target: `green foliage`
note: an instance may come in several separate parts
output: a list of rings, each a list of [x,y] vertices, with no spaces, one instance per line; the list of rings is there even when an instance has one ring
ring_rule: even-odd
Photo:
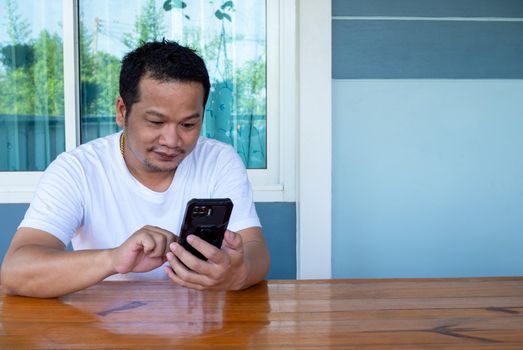
[[[25,43],[28,39],[31,33],[29,21],[24,20],[18,12],[17,3],[13,0],[7,0],[6,8],[7,10],[7,30],[8,36],[12,44],[21,44]]]
[[[102,52],[98,52],[91,57],[93,64],[92,70],[87,74],[82,76],[81,83],[81,116],[105,116],[114,115],[114,106],[116,98],[118,95],[118,85],[120,65],[120,61],[115,57],[109,54]]]
[[[237,104],[238,108],[237,113],[243,115],[264,115],[266,112],[266,74],[265,59],[261,57],[257,60],[252,60],[247,62],[241,67],[237,69],[235,74],[236,80],[236,90]]]
[[[64,116],[63,80],[63,63],[62,40],[56,35],[52,35],[43,30],[35,41],[29,39],[30,28],[17,12],[16,4],[12,1],[7,1],[7,30],[11,43],[0,49],[2,66],[0,77],[0,114],[28,115],[41,116]]]
[[[88,32],[87,28],[84,23],[80,20],[79,29],[79,44],[80,66],[80,75],[83,80],[91,81],[94,74],[95,69],[94,67],[95,63],[93,53],[92,55],[91,48],[93,43],[93,39],[92,35]]]
[[[22,114],[40,116],[63,116],[64,112],[63,60],[62,41],[58,35],[43,31],[34,39],[29,39],[30,29],[29,25],[18,13],[15,1],[7,0],[7,30],[11,41],[0,48],[0,114]],[[256,115],[266,114],[265,91],[266,80],[265,71],[265,57],[250,61],[232,71],[232,63],[227,54],[227,47],[234,38],[224,30],[224,21],[232,21],[231,13],[235,10],[233,1],[222,1],[216,8],[215,16],[221,21],[221,33],[210,39],[203,40],[201,30],[188,26],[184,30],[183,37],[176,39],[192,48],[198,48],[207,63],[214,73],[210,102],[214,99],[219,102],[221,114]],[[80,72],[81,80],[81,116],[105,116],[114,115],[114,105],[118,92],[120,59],[110,54],[93,50],[93,35],[89,33],[84,23],[80,22],[79,39]],[[160,39],[166,31],[163,22],[163,11],[184,9],[188,6],[186,2],[179,0],[169,0],[164,2],[163,7],[157,8],[154,0],[147,0],[136,18],[134,25],[135,32],[123,34],[122,42],[131,49],[146,41]],[[227,90],[235,100],[223,97],[222,86],[227,86]],[[211,102],[207,107],[217,115],[216,102]],[[201,42],[205,43],[204,47],[200,47]]]
[[[206,117],[203,131],[205,135],[233,144],[247,166],[262,169],[266,164],[266,88],[266,60],[264,55],[234,67],[230,55],[231,42],[242,38],[230,34],[229,27],[234,18],[233,13],[235,9],[233,1],[223,1],[215,5],[212,0],[214,16],[219,24],[219,33],[211,38],[204,32],[190,25],[184,26],[182,37],[173,39],[198,50],[206,62],[212,77],[211,93],[206,109]],[[0,115],[23,115],[37,118],[64,117],[63,42],[59,35],[44,30],[31,39],[31,30],[28,22],[19,15],[15,1],[7,0],[6,22],[9,41],[0,46]],[[81,118],[90,117],[91,130],[83,124],[82,135],[83,141],[115,131],[113,127],[100,131],[101,122],[114,127],[107,117],[114,115],[114,108],[119,86],[120,59],[114,55],[96,50],[96,37],[88,31],[84,23],[80,22],[79,37]],[[166,11],[184,11],[191,3],[180,0],[168,0],[163,3],[163,7],[157,8],[154,0],[147,0],[134,23],[134,31],[122,35],[122,43],[130,49],[139,46],[142,42],[161,39],[166,32],[163,20]],[[182,12],[184,19],[190,20],[189,16]]]
[[[63,61],[62,40],[56,35],[52,35],[44,30],[40,34],[33,47],[35,52],[36,61],[32,67],[34,103],[34,114],[40,116],[53,115],[58,116],[63,115],[64,111]]]
[[[6,45],[0,49],[0,60],[7,69],[15,69],[23,67],[27,67],[31,66],[34,62],[34,55],[33,46],[26,44],[14,44],[12,45]]]
[[[137,18],[134,25],[135,33],[125,33],[122,38],[122,43],[130,49],[133,49],[145,42],[161,39],[165,32],[165,27],[163,23],[160,19],[163,18],[163,14],[162,9],[157,9],[155,0],[147,0],[147,1],[142,8],[141,12]]]
[[[120,66],[120,62],[118,58],[107,53],[92,50],[94,37],[88,31],[84,23],[80,21],[80,74],[81,80],[80,84],[81,104],[81,116],[107,116],[114,115],[114,106],[116,98],[118,95],[118,85]]]

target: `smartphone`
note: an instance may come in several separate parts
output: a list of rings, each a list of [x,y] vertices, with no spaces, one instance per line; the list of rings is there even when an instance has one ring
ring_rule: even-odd
[[[191,199],[187,204],[186,211],[184,217],[178,242],[183,247],[197,257],[203,260],[207,260],[207,258],[193,247],[187,241],[187,236],[191,234],[199,237],[220,249],[233,207],[232,201],[228,198],[218,198],[216,199]]]

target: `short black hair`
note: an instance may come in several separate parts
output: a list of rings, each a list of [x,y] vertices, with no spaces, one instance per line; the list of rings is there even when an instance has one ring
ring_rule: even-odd
[[[191,48],[180,45],[177,42],[165,40],[159,41],[147,42],[124,56],[120,73],[119,86],[119,92],[126,107],[127,113],[131,111],[132,105],[139,100],[139,82],[145,75],[161,82],[177,81],[182,82],[198,82],[202,84],[204,89],[204,96],[203,107],[205,107],[209,95],[210,87],[209,75],[203,59]]]

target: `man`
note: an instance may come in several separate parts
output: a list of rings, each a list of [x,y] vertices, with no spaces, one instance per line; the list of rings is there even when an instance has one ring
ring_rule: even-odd
[[[80,290],[105,279],[146,279],[169,278],[179,285],[200,290],[239,290],[254,284],[264,278],[269,266],[269,256],[252,199],[252,193],[244,165],[232,147],[200,136],[204,111],[210,88],[209,77],[203,60],[191,50],[172,42],[164,41],[145,44],[124,57],[120,77],[120,95],[116,101],[116,122],[124,131],[82,145],[70,152],[61,154],[44,173],[33,200],[14,237],[3,263],[1,274],[2,285],[8,293],[39,297],[54,297]],[[179,231],[186,204],[192,198],[232,198],[234,207],[221,250],[195,236],[189,236],[188,242],[206,257],[207,261],[197,258],[178,244],[176,235]],[[65,251],[70,241],[75,251]]]

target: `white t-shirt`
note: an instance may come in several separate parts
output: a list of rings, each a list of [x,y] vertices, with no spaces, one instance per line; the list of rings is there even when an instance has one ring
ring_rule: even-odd
[[[200,137],[193,151],[179,164],[170,187],[164,192],[155,192],[138,182],[129,171],[120,152],[119,143],[120,132],[84,144],[69,152],[60,154],[48,167],[42,177],[30,206],[20,226],[39,229],[54,235],[66,245],[70,242],[75,250],[113,248],[119,246],[132,234],[145,225],[155,225],[178,235],[181,226],[186,205],[191,198],[230,198],[234,205],[228,229],[234,231],[261,226],[253,202],[251,188],[244,165],[234,149],[230,146],[215,140]],[[165,272],[160,268],[148,273],[118,275],[111,279],[139,279],[166,278]]]

